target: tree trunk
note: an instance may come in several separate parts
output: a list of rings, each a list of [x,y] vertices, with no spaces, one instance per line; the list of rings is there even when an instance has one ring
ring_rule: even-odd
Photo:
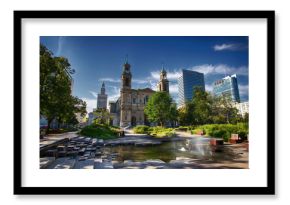
[[[51,122],[54,120],[52,119],[48,119],[48,123],[46,131],[46,134],[48,134],[50,128]]]

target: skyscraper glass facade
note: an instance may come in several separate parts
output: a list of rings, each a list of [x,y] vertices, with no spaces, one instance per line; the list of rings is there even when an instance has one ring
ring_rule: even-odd
[[[187,70],[182,70],[182,74],[178,79],[178,90],[179,102],[179,106],[180,106],[184,105],[186,101],[188,101],[192,100],[194,93],[194,88],[199,87],[204,90],[205,90],[204,74],[195,71]]]
[[[230,76],[228,76],[220,80],[217,80],[214,84],[213,88],[213,92],[215,96],[220,96],[222,95],[230,99],[234,102],[240,102],[240,98],[238,86],[237,77],[235,73],[234,75]]]

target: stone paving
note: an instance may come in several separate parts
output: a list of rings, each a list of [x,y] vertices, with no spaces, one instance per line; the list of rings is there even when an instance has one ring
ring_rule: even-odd
[[[68,133],[58,134],[50,134],[46,136],[43,137],[43,139],[40,139],[40,148],[42,148],[46,146],[50,145],[60,140],[64,139],[68,138],[66,139],[70,139],[76,137],[77,137],[77,136],[76,132],[66,132]]]

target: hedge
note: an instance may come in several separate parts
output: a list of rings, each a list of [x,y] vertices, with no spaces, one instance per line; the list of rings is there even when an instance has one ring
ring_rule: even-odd
[[[239,123],[235,125],[233,124],[208,124],[196,127],[193,131],[192,129],[192,134],[195,134],[203,130],[205,135],[218,138],[222,138],[226,141],[228,141],[232,133],[233,134],[239,134],[239,138],[240,136],[244,141],[247,137],[248,133],[248,125],[245,123]]]

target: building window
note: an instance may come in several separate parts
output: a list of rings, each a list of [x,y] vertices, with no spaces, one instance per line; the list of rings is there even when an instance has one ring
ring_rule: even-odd
[[[144,104],[146,104],[148,102],[149,98],[148,96],[145,96],[144,100]]]
[[[129,86],[129,79],[127,77],[125,80],[125,86]]]
[[[136,102],[136,98],[133,98],[133,104],[137,103]]]

